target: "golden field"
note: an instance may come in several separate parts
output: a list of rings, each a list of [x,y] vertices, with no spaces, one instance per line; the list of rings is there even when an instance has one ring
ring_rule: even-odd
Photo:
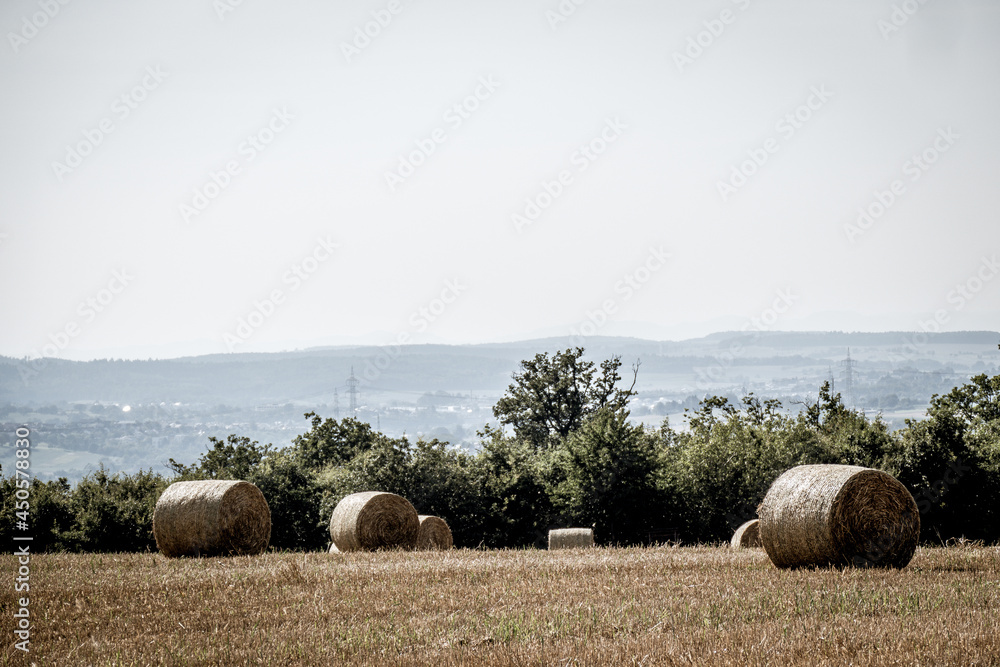
[[[74,665],[324,665],[678,665],[682,664],[839,665],[1000,665],[1000,549],[979,547],[921,548],[905,570],[777,570],[761,550],[739,551],[708,547],[602,548],[552,552],[532,550],[319,554],[274,553],[252,558],[169,559],[157,554],[42,554],[31,556],[30,593],[33,624],[29,655],[13,649],[14,556],[0,556],[6,583],[2,591],[3,664]]]

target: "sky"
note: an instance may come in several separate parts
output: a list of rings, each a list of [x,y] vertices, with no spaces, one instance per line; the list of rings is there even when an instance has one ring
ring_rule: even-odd
[[[545,336],[623,335],[675,341],[725,330],[947,331],[1000,329],[1000,187],[1000,4],[987,0],[694,1],[604,0],[380,0],[357,2],[226,0],[98,3],[10,0],[0,7],[2,104],[0,111],[0,354],[13,357],[136,358],[296,349],[319,345],[499,342]]]

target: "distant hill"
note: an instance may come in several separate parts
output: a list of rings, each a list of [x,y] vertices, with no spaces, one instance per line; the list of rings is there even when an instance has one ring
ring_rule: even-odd
[[[860,372],[883,373],[909,368],[966,375],[998,368],[1000,332],[961,332],[940,334],[815,332],[722,332],[686,341],[652,341],[632,338],[594,337],[582,341],[564,337],[481,345],[349,346],[315,348],[296,352],[219,354],[163,360],[27,361],[0,356],[0,402],[38,405],[72,401],[137,402],[167,401],[194,404],[250,405],[279,402],[328,402],[336,388],[343,397],[352,367],[366,393],[449,391],[460,392],[502,393],[521,360],[576,345],[584,346],[590,358],[601,359],[620,354],[625,369],[638,358],[642,363],[640,376],[646,389],[660,388],[703,393],[713,386],[723,387],[780,377],[821,378],[836,369],[849,350]]]

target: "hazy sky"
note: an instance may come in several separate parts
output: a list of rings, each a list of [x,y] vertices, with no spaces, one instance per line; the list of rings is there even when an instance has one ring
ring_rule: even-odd
[[[11,0],[2,5],[0,153],[0,355],[90,358],[287,349],[317,344],[500,341],[539,335],[606,334],[675,339],[740,328],[851,330],[1000,329],[1000,186],[1000,4],[989,0],[901,0],[531,1],[385,0],[345,3],[245,0],[101,3]]]

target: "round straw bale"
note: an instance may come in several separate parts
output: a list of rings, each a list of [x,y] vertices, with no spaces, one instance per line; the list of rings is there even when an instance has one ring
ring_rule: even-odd
[[[742,524],[735,532],[731,540],[731,547],[735,549],[744,548],[758,548],[762,546],[760,538],[759,523],[759,519],[753,519]]]
[[[853,565],[861,567],[905,567],[913,557],[919,537],[920,519],[916,503],[906,487],[886,473],[869,468],[840,465],[807,465],[793,468],[785,472],[773,483],[758,510],[761,542],[771,561],[778,567]]]
[[[549,531],[548,538],[548,550],[593,547],[595,543],[593,529],[589,528],[568,528],[566,529],[554,529]]]
[[[271,529],[270,511],[266,500],[256,485],[243,481],[202,480],[172,483],[162,494],[154,507],[153,532],[158,549],[168,557],[186,556],[255,555],[262,553],[268,546]]]
[[[416,547],[419,550],[447,550],[453,548],[453,536],[447,522],[437,516],[419,515],[419,529]]]
[[[332,542],[342,552],[399,548],[412,549],[416,546],[419,529],[418,513],[406,499],[392,493],[378,492],[362,492],[349,495],[340,501],[332,514],[329,528]]]
[[[331,554],[335,554],[340,553],[335,544],[331,543],[330,548],[329,546],[328,553]]]

